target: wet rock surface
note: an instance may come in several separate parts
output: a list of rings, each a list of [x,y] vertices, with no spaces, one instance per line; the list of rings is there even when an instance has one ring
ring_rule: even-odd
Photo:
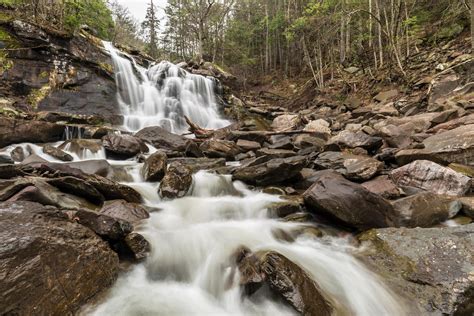
[[[12,202],[0,203],[0,234],[2,242],[0,249],[0,265],[4,275],[0,284],[0,290],[2,297],[0,304],[0,310],[5,314],[17,315],[28,314],[71,314],[75,312],[90,299],[104,290],[114,282],[118,273],[118,256],[108,248],[107,244],[90,230],[79,224],[72,222],[61,212],[57,208],[43,206],[37,203],[16,201]]]
[[[314,183],[308,190],[303,193],[304,202],[310,212],[328,216],[346,225],[360,229],[365,229],[377,227],[387,227],[392,225],[393,207],[383,198],[369,191],[360,185],[349,181],[336,172],[332,171],[319,171],[314,177]]]
[[[371,248],[360,258],[387,280],[393,289],[413,302],[421,309],[421,313],[432,315],[446,314],[453,315],[468,315],[474,313],[473,296],[472,290],[474,283],[472,275],[474,260],[472,250],[474,246],[474,223],[458,227],[401,229],[391,228],[372,230],[359,236],[360,240],[368,243]]]
[[[160,184],[158,192],[161,198],[169,199],[183,197],[189,190],[192,184],[192,173],[190,168],[185,165],[178,162],[172,162],[168,167],[165,175]]]

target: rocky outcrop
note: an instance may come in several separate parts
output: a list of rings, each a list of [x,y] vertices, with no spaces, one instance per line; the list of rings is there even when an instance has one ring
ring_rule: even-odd
[[[2,31],[14,39],[14,49],[9,52],[8,57],[11,62],[12,67],[3,73],[0,93],[13,99],[16,107],[30,110],[51,111],[90,115],[99,115],[110,122],[121,123],[118,118],[119,108],[116,99],[116,88],[113,73],[112,62],[104,50],[100,40],[83,31],[73,36],[61,35],[46,28],[42,29],[35,25],[20,21],[2,22]]]
[[[347,180],[339,174],[333,171],[319,171],[313,178],[315,182],[303,195],[304,201],[309,211],[317,215],[324,215],[344,224],[353,227],[363,230],[376,227],[387,227],[392,225],[393,208],[385,199],[369,191],[362,186]]]
[[[161,198],[168,199],[179,198],[185,196],[188,192],[192,184],[192,173],[190,168],[178,162],[172,162],[168,167],[165,175],[160,184],[158,192]]]
[[[3,274],[0,290],[2,297],[0,304],[0,310],[2,314],[31,315],[35,314],[50,315],[58,315],[73,314],[89,300],[112,284],[118,273],[118,256],[108,248],[107,244],[90,230],[77,223],[69,221],[66,215],[52,207],[46,207],[36,203],[28,202],[9,202],[0,204],[0,239],[7,242],[2,242],[0,248],[0,267]]]
[[[418,160],[394,170],[390,174],[391,178],[397,186],[408,187],[412,187],[438,194],[443,194],[457,196],[462,196],[471,188],[471,179],[463,174],[458,173],[451,169],[442,166],[427,160]]]
[[[472,269],[474,265],[474,257],[472,253],[474,246],[474,223],[458,227],[401,229],[391,228],[372,230],[359,236],[359,240],[366,243],[366,252],[360,257],[374,271],[380,274],[392,288],[401,295],[406,297],[421,309],[421,314],[434,315],[471,315],[474,311],[474,307],[472,303],[474,299]]]
[[[328,149],[334,149],[355,148],[359,147],[370,151],[374,151],[382,146],[382,140],[380,137],[376,137],[370,136],[363,132],[353,132],[345,130],[330,139],[327,144]]]
[[[29,142],[46,143],[60,140],[64,133],[65,126],[47,122],[33,121],[3,117],[0,117],[0,148],[8,145],[25,142]]]

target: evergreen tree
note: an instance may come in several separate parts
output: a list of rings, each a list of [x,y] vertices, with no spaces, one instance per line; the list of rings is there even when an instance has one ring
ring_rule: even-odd
[[[142,28],[144,32],[147,51],[153,58],[158,58],[158,40],[159,20],[157,16],[157,7],[153,4],[153,0],[150,0],[146,13],[145,19],[142,23]]]

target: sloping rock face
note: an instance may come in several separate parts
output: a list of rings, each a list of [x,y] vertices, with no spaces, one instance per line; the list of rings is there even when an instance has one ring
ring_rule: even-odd
[[[26,109],[54,111],[93,115],[99,115],[112,122],[117,120],[119,109],[116,99],[116,91],[112,63],[108,55],[104,52],[101,41],[82,31],[77,35],[70,37],[50,32],[24,22],[13,21],[1,23],[0,28],[14,39],[14,46],[21,49],[11,50],[8,55],[12,63],[12,67],[3,73],[0,95],[14,99],[16,107]]]
[[[118,257],[107,245],[104,241],[90,230],[76,223],[70,222],[64,214],[54,208],[30,202],[0,203],[0,268],[2,272],[0,310],[0,314],[17,315],[61,315],[72,314],[91,298],[112,284],[118,273]]]
[[[433,315],[472,315],[474,311],[474,280],[473,276],[474,260],[472,249],[474,249],[474,223],[458,227],[399,229],[392,228],[371,230],[359,236],[360,240],[368,243],[368,249],[362,258],[374,271],[378,273],[390,284],[393,289],[413,302],[422,310],[420,314]]]
[[[314,184],[303,194],[304,202],[310,212],[325,215],[336,219],[347,225],[360,229],[365,229],[377,227],[389,227],[392,223],[393,209],[389,202],[377,195],[369,191],[360,185],[349,181],[336,172],[327,170],[318,172],[313,176]]]

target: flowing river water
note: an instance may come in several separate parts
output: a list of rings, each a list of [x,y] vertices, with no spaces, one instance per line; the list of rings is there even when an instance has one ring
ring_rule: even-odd
[[[124,171],[129,175],[127,184],[141,193],[145,204],[158,210],[136,228],[151,243],[151,253],[145,261],[133,266],[126,272],[122,273],[114,286],[98,304],[87,308],[83,313],[89,315],[288,315],[296,313],[291,307],[275,300],[262,288],[250,298],[243,295],[239,280],[239,272],[232,259],[234,252],[242,246],[248,247],[251,251],[272,250],[279,252],[304,269],[320,286],[325,296],[335,308],[334,315],[358,315],[362,316],[403,315],[407,312],[398,299],[381,281],[352,255],[359,250],[350,244],[350,237],[327,236],[320,238],[310,234],[300,234],[291,242],[279,237],[283,234],[296,236],[294,232],[309,226],[322,226],[316,223],[284,222],[272,216],[267,207],[272,203],[280,201],[280,197],[249,189],[242,182],[233,182],[229,176],[200,171],[193,175],[193,184],[187,196],[179,199],[162,201],[157,194],[158,183],[145,182],[140,175],[142,164],[133,159],[123,161],[109,160],[111,165]],[[169,63],[161,63],[146,70],[134,64],[133,60],[120,56],[110,44],[105,44],[113,58],[117,73],[117,83],[121,89],[120,98],[126,118],[125,126],[129,131],[156,124],[167,125],[173,132],[182,131],[181,119],[184,112],[202,126],[219,127],[229,123],[218,116],[211,80],[200,76],[191,75]],[[66,146],[65,151],[70,153],[76,162],[95,159],[106,159],[105,151],[73,153]],[[33,144],[19,144],[27,150],[49,161],[60,162],[42,152],[41,147]],[[172,97],[169,93],[172,89],[179,89]],[[4,149],[8,153],[18,145]],[[164,78],[164,82],[158,83],[157,77]],[[157,150],[150,146],[150,154]]]

